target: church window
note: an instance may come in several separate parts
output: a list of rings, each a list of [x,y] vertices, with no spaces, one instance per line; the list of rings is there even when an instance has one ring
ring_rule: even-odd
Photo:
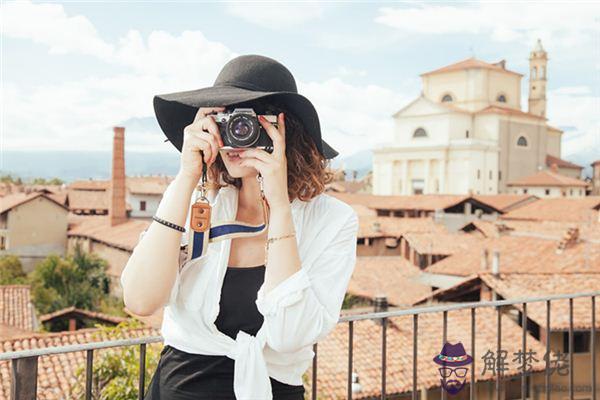
[[[534,66],[531,73],[532,79],[537,79],[537,67]]]
[[[489,178],[490,180],[493,179],[493,171],[491,170],[489,170]]]
[[[442,102],[452,102],[453,100],[452,96],[449,94],[445,94],[442,99]]]
[[[477,173],[477,179],[480,179],[481,177],[481,172],[478,168]]]
[[[469,138],[469,130],[466,130],[466,138]]]
[[[498,180],[500,181],[502,177],[501,171],[498,171]]]
[[[527,147],[528,143],[526,138],[524,136],[520,136],[517,141],[517,146],[523,147]]]
[[[419,127],[419,128],[416,129],[413,134],[413,137],[427,137],[427,133],[424,128]]]
[[[506,96],[504,94],[500,94],[499,96],[498,94],[497,101],[499,102],[506,103]]]

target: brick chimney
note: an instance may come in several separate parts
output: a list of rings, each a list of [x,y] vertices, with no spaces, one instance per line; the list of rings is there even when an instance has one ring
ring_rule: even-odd
[[[127,221],[125,193],[126,187],[124,152],[124,139],[125,127],[114,127],[113,151],[112,164],[112,173],[109,192],[110,197],[109,210],[110,225],[114,226]]]
[[[559,242],[556,251],[557,255],[561,253],[567,248],[571,247],[577,243],[579,239],[579,227],[569,227]]]

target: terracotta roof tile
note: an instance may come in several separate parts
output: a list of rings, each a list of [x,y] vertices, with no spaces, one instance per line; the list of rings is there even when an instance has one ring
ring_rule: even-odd
[[[589,196],[581,198],[551,198],[541,199],[514,210],[501,216],[502,219],[512,219],[542,221],[579,222],[590,222],[598,221],[598,210],[600,207],[600,196]]]
[[[585,181],[567,176],[547,170],[542,170],[532,175],[526,176],[508,183],[508,186],[514,186],[531,187],[535,186],[552,187],[585,187],[589,185]]]
[[[490,205],[495,208],[501,211],[506,212],[512,209],[514,209],[533,201],[537,200],[536,196],[525,194],[498,194],[496,195],[478,195],[474,196],[475,199],[483,203]]]
[[[563,159],[548,154],[546,157],[546,165],[551,168],[553,164],[555,164],[560,168],[577,169],[582,171],[583,167]]]
[[[128,319],[126,318],[112,315],[100,312],[93,311],[82,309],[76,308],[75,306],[71,306],[55,311],[51,313],[44,314],[39,317],[40,322],[46,322],[63,316],[69,314],[74,313],[88,318],[101,320],[117,324]]]
[[[73,190],[69,189],[68,194],[69,210],[81,210],[85,211],[100,210],[104,211],[109,209],[109,195],[107,191],[87,190]],[[128,211],[132,210],[131,205],[126,202],[126,210]]]
[[[0,285],[0,323],[9,326],[29,331],[34,330],[34,322],[35,314],[33,306],[31,302],[30,285]]]
[[[359,229],[358,238],[375,237],[399,237],[411,232],[422,232],[420,233],[431,232],[442,233],[446,232],[446,228],[441,224],[436,223],[432,218],[407,218],[393,217],[371,216],[359,216]]]
[[[43,197],[60,206],[66,208],[64,204],[57,200],[56,196],[52,196],[48,194],[34,191],[29,193],[21,192],[14,193],[1,197],[0,206],[0,214],[4,213],[8,211],[13,208],[25,203],[33,200],[39,197]]]
[[[506,299],[514,299],[523,298],[525,293],[530,297],[539,297],[562,294],[571,294],[597,291],[600,287],[600,273],[578,274],[504,274],[497,276],[488,273],[479,275],[483,282]],[[550,323],[551,330],[569,330],[569,300],[552,300],[551,304]],[[589,329],[591,325],[591,298],[578,298],[573,300],[573,313],[574,329]],[[527,316],[542,327],[546,327],[546,302],[536,302],[527,304]],[[596,327],[600,327],[600,307],[596,307]],[[520,305],[516,307],[521,309]]]
[[[485,248],[488,252],[487,267],[491,271],[493,251],[500,251],[500,272],[508,273],[600,273],[600,247],[596,242],[580,241],[569,246],[561,252],[558,251],[560,240],[522,235],[507,235],[496,238],[486,238],[481,240],[477,246],[470,250],[450,256],[428,267],[425,272],[461,276],[469,276],[483,271],[483,252]]]
[[[526,112],[521,110],[508,107],[504,107],[496,105],[490,105],[474,113],[477,114],[493,114],[512,115],[524,117],[539,120],[546,120],[547,118],[532,113]]]
[[[476,246],[479,248],[480,239],[472,235],[465,233],[434,232],[416,233],[411,232],[403,235],[407,241],[412,249],[416,250],[419,254],[450,255],[467,251]]]
[[[504,72],[520,76],[522,76],[522,74],[509,70],[503,68],[497,63],[490,63],[471,57],[460,61],[431,71],[420,74],[420,76],[442,73],[461,70],[480,68]]]
[[[380,195],[357,193],[344,193],[330,192],[329,194],[349,204],[360,204],[373,209],[404,210],[411,210],[434,211],[440,209],[442,210],[456,205],[469,198],[469,196],[463,195]]]
[[[68,237],[75,236],[88,237],[96,240],[124,250],[132,250],[138,242],[140,233],[146,229],[151,223],[151,221],[136,219],[130,219],[123,223],[113,226],[110,225],[110,218],[107,216],[99,216],[95,217],[87,217],[74,227],[68,231]]]
[[[327,399],[345,399],[347,391],[348,339],[348,323],[339,323],[328,337],[318,344],[318,394]],[[381,326],[371,320],[354,322],[353,371],[357,373],[362,389],[361,393],[354,393],[353,398],[364,399],[380,395],[381,383]],[[386,364],[387,368],[386,387],[388,395],[410,392],[412,388],[412,373],[413,347],[412,316],[391,318],[387,328],[387,339]],[[441,312],[419,315],[418,336],[418,386],[430,389],[439,387],[440,382],[438,367],[432,360],[441,351],[443,336],[443,321]],[[484,373],[482,358],[488,350],[495,353],[497,340],[495,327],[497,315],[494,309],[482,308],[476,310],[476,353],[474,357],[476,363],[475,374],[477,382],[496,378],[489,370]],[[522,330],[510,317],[502,315],[502,349],[508,352],[506,377],[519,374],[518,364],[511,361],[521,345]],[[471,331],[470,310],[457,310],[448,313],[448,323],[447,340],[451,343],[462,342],[468,354],[472,355],[470,349],[470,339]],[[535,353],[538,361],[532,363],[532,371],[541,371],[544,367],[543,356],[546,348],[531,335],[527,335],[527,349],[531,348]],[[310,393],[310,382],[306,389]],[[469,372],[467,382],[471,381]]]
[[[38,387],[37,398],[41,400],[59,400],[71,398],[71,387],[75,381],[75,373],[80,368],[85,368],[86,362],[86,353],[82,351],[54,355],[40,356],[38,360]],[[150,328],[138,328],[125,330],[123,334],[116,337],[110,337],[105,333],[93,327],[72,332],[46,333],[38,333],[0,342],[0,352],[6,352],[53,347],[74,344],[84,344],[118,338],[136,338],[160,335],[158,330]],[[10,361],[0,361],[0,400],[10,399],[11,366]]]
[[[367,298],[372,299],[379,295],[385,295],[389,304],[397,306],[404,306],[413,304],[415,300],[424,296],[431,292],[431,288],[411,279],[420,275],[421,271],[402,256],[359,256],[357,260],[354,272],[349,284],[348,292],[354,295]]]

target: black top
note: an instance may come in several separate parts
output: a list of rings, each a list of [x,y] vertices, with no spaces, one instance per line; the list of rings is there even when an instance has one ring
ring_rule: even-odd
[[[207,355],[187,353],[166,344],[162,351],[158,366],[149,388],[145,400],[187,400],[208,399],[217,400],[234,399],[233,382],[234,360],[224,355]],[[256,335],[263,322],[263,317],[258,310],[255,303],[257,292],[264,281],[265,265],[251,267],[227,267],[220,298],[220,308],[215,324],[218,330],[235,339],[238,331],[242,330],[251,335]],[[303,385],[287,385],[270,377],[274,400],[303,400],[305,390]]]

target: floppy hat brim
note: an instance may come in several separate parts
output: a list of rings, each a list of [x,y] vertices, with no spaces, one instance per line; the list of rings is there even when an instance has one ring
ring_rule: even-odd
[[[294,92],[268,92],[251,90],[232,86],[213,86],[194,90],[155,95],[153,101],[155,114],[160,127],[169,141],[181,152],[183,144],[183,131],[186,126],[192,123],[199,107],[209,107],[230,106],[238,103],[267,98],[279,98],[285,101],[286,106],[301,119],[305,127],[306,132],[310,135],[321,154],[327,159],[335,158],[339,153],[322,139],[318,115],[312,103],[306,97]]]

